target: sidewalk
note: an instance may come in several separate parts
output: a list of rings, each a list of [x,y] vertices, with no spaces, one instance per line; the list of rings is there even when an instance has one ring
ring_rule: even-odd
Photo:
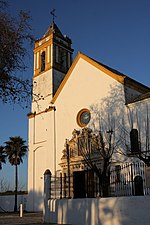
[[[44,225],[48,225],[47,223],[43,223],[42,214],[43,213],[23,213],[23,217],[21,218],[19,215],[19,213],[0,213],[0,225],[39,225],[43,224]],[[57,224],[52,224],[55,225]]]

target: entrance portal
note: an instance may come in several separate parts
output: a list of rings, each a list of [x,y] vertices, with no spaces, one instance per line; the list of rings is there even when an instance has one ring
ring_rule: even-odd
[[[73,172],[73,184],[74,198],[84,198],[86,197],[85,184],[85,171],[75,171],[77,172]]]

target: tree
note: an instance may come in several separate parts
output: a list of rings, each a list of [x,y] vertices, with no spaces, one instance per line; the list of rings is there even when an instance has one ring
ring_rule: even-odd
[[[0,146],[0,171],[2,168],[2,163],[6,163],[6,155],[5,150],[3,146]]]
[[[118,159],[120,157],[120,153],[126,157],[123,151],[122,144],[122,140],[124,137],[124,128],[123,130],[124,122],[125,108],[123,94],[123,90],[121,86],[114,85],[110,91],[109,95],[96,104],[90,105],[91,118],[90,122],[87,127],[86,127],[81,130],[74,130],[72,139],[68,141],[70,152],[70,159],[69,163],[71,164],[70,168],[72,168],[72,161],[71,157],[76,157],[76,160],[79,160],[79,163],[83,164],[83,170],[93,171],[99,181],[99,194],[104,197],[109,196],[110,178],[110,169],[114,162],[120,163]],[[62,160],[66,159],[67,154],[65,148]],[[64,166],[64,161],[62,161],[62,165]]]
[[[110,174],[110,166],[112,162],[112,157],[115,152],[117,152],[117,149],[119,144],[119,140],[116,139],[115,132],[115,123],[114,125],[112,121],[109,121],[110,123],[108,127],[102,125],[102,120],[101,123],[101,127],[98,131],[98,132],[93,133],[92,129],[86,128],[82,129],[79,136],[78,137],[78,144],[79,152],[82,156],[84,160],[86,165],[96,174],[99,179],[99,191],[100,195],[104,197],[108,197],[109,195]]]
[[[31,95],[31,85],[28,79],[25,79],[19,75],[18,77],[16,72],[24,72],[27,67],[25,62],[25,58],[27,55],[27,44],[32,43],[34,39],[30,32],[31,32],[30,24],[29,23],[30,17],[28,13],[24,11],[20,11],[18,18],[14,18],[9,14],[7,12],[7,4],[6,0],[0,0],[0,50],[1,48],[0,55],[0,100],[5,103],[19,103],[24,102],[30,99]]]
[[[68,172],[68,177],[73,173],[72,169],[76,161],[85,172],[86,179],[89,183],[90,187],[87,187],[87,183],[85,183],[85,187],[87,196],[94,197],[95,195],[92,189],[99,190],[95,194],[99,194],[100,196],[107,197],[109,196],[110,178],[110,168],[111,168],[115,153],[119,154],[120,141],[120,137],[117,138],[117,131],[119,131],[118,127],[115,127],[115,123],[109,119],[107,124],[101,121],[101,126],[98,131],[94,131],[90,128],[86,127],[79,130],[74,130],[72,134],[73,135],[71,139],[66,141],[65,149],[63,151],[62,161],[61,164],[65,173]],[[96,178],[96,183],[91,179]],[[94,188],[94,182],[96,185]]]
[[[9,161],[12,166],[15,166],[15,201],[14,210],[16,213],[17,209],[17,199],[18,183],[18,165],[20,165],[20,163],[23,163],[23,158],[26,154],[27,150],[27,146],[25,144],[25,140],[24,140],[19,136],[15,136],[17,137],[10,137],[8,142],[7,140],[5,143],[5,150]]]

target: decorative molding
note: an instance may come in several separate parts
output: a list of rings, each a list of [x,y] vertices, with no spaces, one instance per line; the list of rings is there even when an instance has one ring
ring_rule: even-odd
[[[77,123],[80,127],[86,127],[87,125],[90,121],[91,117],[90,110],[86,108],[84,108],[82,109],[78,112],[76,119]],[[89,119],[88,117],[89,121],[86,122],[86,123],[82,121],[83,118],[82,117],[84,113],[88,113]]]

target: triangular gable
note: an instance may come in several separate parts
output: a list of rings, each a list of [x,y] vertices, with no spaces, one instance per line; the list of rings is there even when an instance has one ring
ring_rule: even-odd
[[[63,80],[55,94],[51,102],[52,104],[55,102],[59,95],[66,83],[75,67],[78,62],[80,58],[84,59],[84,60],[109,76],[116,80],[122,84],[130,87],[136,90],[141,91],[141,93],[145,93],[149,91],[150,91],[150,88],[149,88],[130,78],[122,73],[107,66],[87,56],[80,52],[79,52],[76,57],[74,61]]]

